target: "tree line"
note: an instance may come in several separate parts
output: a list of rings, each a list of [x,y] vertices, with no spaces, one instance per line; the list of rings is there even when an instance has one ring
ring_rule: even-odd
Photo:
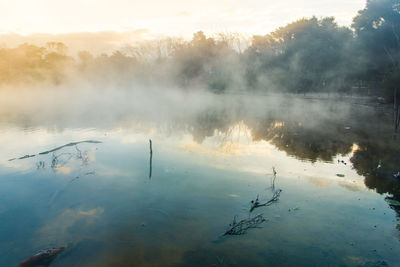
[[[314,17],[301,19],[262,36],[252,36],[248,42],[239,34],[218,34],[208,38],[202,31],[196,32],[190,41],[179,38],[166,38],[162,40],[153,40],[127,46],[111,54],[92,55],[89,51],[81,51],[74,57],[67,55],[67,48],[63,43],[51,42],[42,47],[26,44],[13,48],[0,48],[0,84],[25,84],[39,81],[60,84],[71,79],[83,79],[94,83],[129,86],[135,83],[168,86],[177,86],[190,90],[204,88],[216,93],[223,93],[233,91],[308,93],[313,92],[330,92],[372,94],[392,99],[400,80],[400,0],[368,0],[364,9],[359,11],[350,28],[339,26],[333,17],[318,18]]]

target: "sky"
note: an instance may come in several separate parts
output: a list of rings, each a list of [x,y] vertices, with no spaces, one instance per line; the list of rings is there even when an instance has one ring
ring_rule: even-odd
[[[13,33],[25,35],[36,33],[48,33],[55,34],[77,32],[95,32],[108,31],[127,32],[140,30],[146,31],[150,34],[187,37],[200,30],[209,34],[217,32],[238,32],[246,34],[266,34],[297,19],[314,15],[318,17],[329,16],[334,16],[340,25],[350,25],[352,19],[360,9],[364,8],[366,0],[200,0],[140,0],[36,0],[0,0],[0,33],[6,34]]]

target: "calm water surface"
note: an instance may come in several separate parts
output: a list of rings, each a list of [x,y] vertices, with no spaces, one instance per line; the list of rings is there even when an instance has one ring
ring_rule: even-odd
[[[251,103],[230,104],[201,110],[187,115],[184,109],[179,115],[156,117],[117,116],[112,120],[98,122],[90,118],[83,118],[77,123],[67,120],[54,118],[43,121],[26,114],[1,120],[0,136],[0,266],[14,266],[42,249],[64,246],[68,247],[50,266],[364,266],[384,260],[390,266],[400,266],[400,241],[398,211],[388,203],[387,197],[399,198],[399,183],[393,176],[399,169],[399,142],[392,139],[389,115],[372,107],[356,105],[304,100],[300,100],[301,111],[264,106],[262,99],[253,99]],[[239,220],[262,213],[268,221],[240,236],[222,236],[235,216]],[[277,172],[275,188],[283,189],[279,201],[269,206],[257,208],[250,214],[251,200],[258,198],[264,202],[272,197],[273,166]],[[152,140],[152,165],[150,171],[150,156],[149,139]]]

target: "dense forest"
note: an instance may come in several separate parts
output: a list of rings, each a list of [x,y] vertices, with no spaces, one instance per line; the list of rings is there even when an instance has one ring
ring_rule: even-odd
[[[68,55],[68,46],[59,42],[50,42],[42,47],[24,43],[16,48],[0,48],[0,85],[24,86],[28,84],[44,82],[57,85],[70,81],[81,80],[98,85],[117,85],[128,87],[133,84],[159,86],[176,86],[191,90],[203,88],[216,93],[250,91],[260,93],[274,92],[297,93],[321,92],[328,93],[351,93],[380,96],[389,101],[393,101],[396,88],[400,81],[400,0],[368,0],[365,9],[359,11],[350,28],[338,26],[333,17],[319,18],[315,17],[301,19],[263,36],[253,36],[248,41],[239,34],[217,34],[209,38],[201,31],[194,34],[192,40],[185,40],[181,38],[167,38],[136,43],[110,54],[93,55],[89,51],[82,51],[75,55]]]

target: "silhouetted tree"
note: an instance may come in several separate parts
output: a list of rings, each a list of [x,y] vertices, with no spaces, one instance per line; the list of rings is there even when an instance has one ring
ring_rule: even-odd
[[[361,10],[354,19],[352,26],[357,34],[358,50],[364,58],[363,72],[368,74],[370,81],[375,83],[381,88],[385,90],[385,95],[389,98],[393,97],[394,88],[400,83],[400,74],[399,70],[400,62],[400,1],[396,0],[368,0],[365,9]]]
[[[352,40],[352,34],[350,30],[344,27],[340,27],[335,23],[334,18],[328,18],[318,19],[314,17],[310,19],[302,19],[283,27],[268,35],[264,36],[254,36],[252,44],[248,50],[249,65],[248,77],[250,81],[255,78],[260,79],[262,87],[265,84],[270,85],[276,89],[294,92],[321,91],[327,90],[333,88],[342,88],[346,79],[346,56],[349,48],[349,44]]]

